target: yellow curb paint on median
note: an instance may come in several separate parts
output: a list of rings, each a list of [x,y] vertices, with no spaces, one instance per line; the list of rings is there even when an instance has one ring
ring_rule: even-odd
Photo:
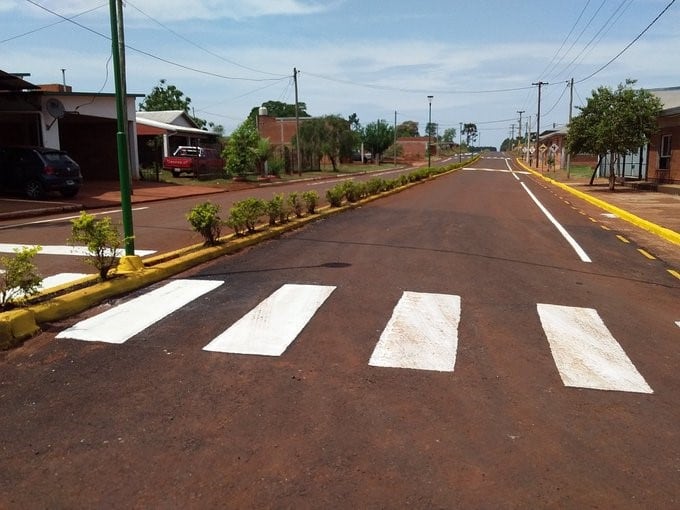
[[[547,177],[527,166],[521,161],[517,160],[517,162],[522,168],[560,188],[602,209],[615,214],[623,220],[650,232],[674,244],[680,245],[680,233],[641,218],[631,213],[576,189],[571,186]]]

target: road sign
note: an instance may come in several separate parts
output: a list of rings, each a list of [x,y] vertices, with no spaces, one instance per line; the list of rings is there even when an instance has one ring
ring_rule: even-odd
[[[545,144],[541,144],[540,148],[539,146],[539,150],[542,154],[543,153],[547,150],[547,148]]]

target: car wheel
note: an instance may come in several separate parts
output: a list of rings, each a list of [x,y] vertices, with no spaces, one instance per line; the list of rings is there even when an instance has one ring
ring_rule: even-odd
[[[69,189],[64,189],[60,191],[61,195],[66,198],[72,198],[76,196],[79,190],[78,188],[67,188]]]
[[[24,189],[27,196],[31,199],[39,199],[43,197],[44,191],[42,185],[39,181],[35,180],[29,180],[25,185]]]

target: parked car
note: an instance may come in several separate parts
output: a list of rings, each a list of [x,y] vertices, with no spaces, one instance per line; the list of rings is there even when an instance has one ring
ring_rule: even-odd
[[[179,146],[172,156],[168,156],[163,159],[163,168],[171,171],[174,177],[178,177],[183,173],[188,173],[198,177],[219,174],[223,171],[225,163],[217,150],[213,149],[194,146]]]
[[[82,177],[80,167],[65,151],[42,147],[0,147],[0,192],[20,192],[32,199],[38,199],[44,197],[46,193],[54,191],[60,192],[62,196],[69,198],[74,197],[78,192],[82,184]]]

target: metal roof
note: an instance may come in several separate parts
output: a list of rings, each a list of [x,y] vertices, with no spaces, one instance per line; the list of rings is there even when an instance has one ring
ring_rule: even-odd
[[[39,87],[33,84],[28,82],[17,76],[0,70],[0,91],[9,91],[14,92],[24,90],[32,90],[39,89]]]

